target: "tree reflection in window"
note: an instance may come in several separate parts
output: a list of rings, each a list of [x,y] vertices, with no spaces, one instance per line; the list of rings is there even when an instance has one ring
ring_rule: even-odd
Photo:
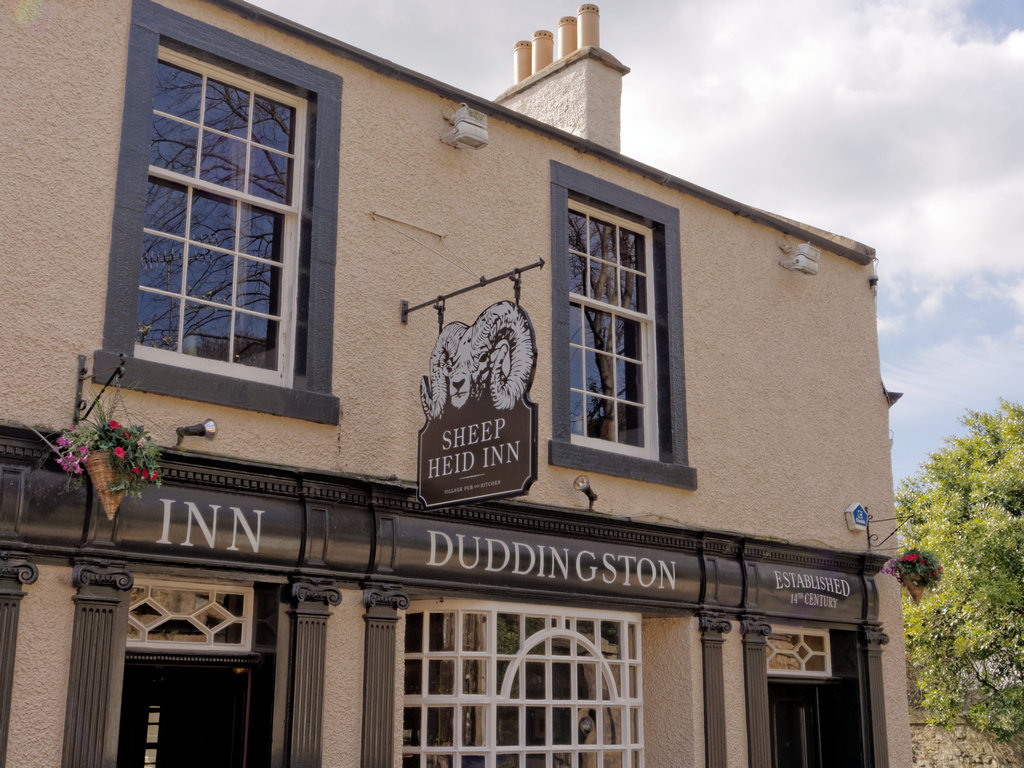
[[[570,287],[570,401],[572,434],[639,448],[647,446],[646,421],[645,376],[649,376],[644,348],[650,325],[647,291],[646,234],[581,211],[570,210],[568,214]]]
[[[282,362],[280,343],[286,309],[287,253],[295,248],[286,242],[289,221],[297,218],[294,203],[294,142],[297,108],[270,98],[243,84],[227,82],[169,61],[159,62],[156,85],[135,342],[140,346],[227,363],[277,371]]]

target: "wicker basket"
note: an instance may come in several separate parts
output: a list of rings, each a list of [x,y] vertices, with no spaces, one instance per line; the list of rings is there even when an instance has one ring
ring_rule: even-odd
[[[110,454],[106,451],[92,451],[88,456],[86,462],[86,468],[93,485],[102,504],[108,520],[112,520],[125,494],[125,491],[110,491],[109,486],[110,482],[116,480],[116,474],[110,463]]]
[[[924,594],[925,590],[924,586],[914,581],[909,577],[901,574],[900,579],[901,583],[907,590],[911,597],[911,598],[915,605],[919,604]]]

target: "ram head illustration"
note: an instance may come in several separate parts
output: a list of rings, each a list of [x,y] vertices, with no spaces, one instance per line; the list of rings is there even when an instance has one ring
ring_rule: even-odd
[[[528,392],[535,371],[536,351],[532,326],[527,313],[513,302],[503,300],[483,311],[471,327],[457,321],[447,324],[437,338],[430,359],[429,377],[425,376],[421,384],[421,401],[424,412],[429,420],[439,418],[448,407],[461,408],[468,402],[488,398],[496,409],[509,410]]]

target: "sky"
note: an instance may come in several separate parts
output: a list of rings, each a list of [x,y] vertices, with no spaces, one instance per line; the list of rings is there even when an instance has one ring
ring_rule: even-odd
[[[966,412],[996,410],[1001,400],[1024,400],[1024,0],[600,0],[600,45],[632,70],[623,81],[621,154],[739,201],[861,242],[877,250],[877,309],[882,381],[888,390],[905,394],[890,411],[894,482],[910,476],[951,436],[966,433],[960,421]],[[542,28],[556,32],[559,17],[576,14],[578,0],[479,0],[473,4],[437,0],[256,0],[255,5],[462,90],[491,100],[512,85],[512,46]]]

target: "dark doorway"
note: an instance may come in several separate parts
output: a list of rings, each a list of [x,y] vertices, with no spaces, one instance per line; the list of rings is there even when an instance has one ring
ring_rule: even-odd
[[[143,662],[126,664],[122,704],[117,768],[246,768],[246,748],[252,680],[251,667],[215,663],[169,664]]]
[[[769,685],[769,700],[772,740],[773,768],[821,768],[820,723],[817,689],[816,685],[782,684]]]
[[[855,680],[833,679],[816,683],[790,681],[769,683],[769,703],[771,724],[773,768],[822,768],[824,764],[822,755],[828,755],[828,768],[863,768],[866,764],[863,753],[859,721],[858,694]]]

